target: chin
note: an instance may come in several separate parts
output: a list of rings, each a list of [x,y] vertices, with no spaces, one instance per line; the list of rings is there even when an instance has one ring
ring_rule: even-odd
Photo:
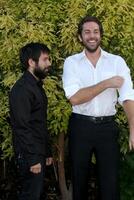
[[[96,49],[87,49],[88,52],[92,53],[96,52],[98,48]]]

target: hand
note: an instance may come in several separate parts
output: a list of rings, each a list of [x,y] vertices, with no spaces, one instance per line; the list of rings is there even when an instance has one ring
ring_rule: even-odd
[[[122,85],[124,81],[124,78],[120,76],[115,76],[113,77],[112,77],[108,79],[104,80],[107,84],[108,88],[120,88]]]
[[[35,173],[33,174],[37,174],[41,172],[41,164],[39,163],[30,167],[30,172]]]
[[[53,158],[51,157],[47,158],[46,159],[46,165],[48,166],[52,164],[53,160]]]
[[[130,134],[129,139],[129,148],[131,150],[129,151],[134,150],[134,134]]]

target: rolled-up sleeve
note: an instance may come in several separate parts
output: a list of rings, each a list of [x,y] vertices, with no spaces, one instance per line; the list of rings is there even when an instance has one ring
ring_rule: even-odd
[[[134,100],[134,92],[133,85],[130,73],[130,70],[126,64],[126,63],[123,58],[119,57],[118,62],[117,60],[118,75],[123,77],[124,78],[124,82],[121,88],[118,89],[119,93],[118,103],[119,102],[122,106],[123,101],[128,100]]]
[[[80,88],[80,86],[79,81],[77,77],[77,70],[76,66],[77,67],[75,62],[70,57],[66,59],[64,64],[63,73],[62,79],[63,81],[63,86],[65,93],[65,94],[68,99],[76,93]]]

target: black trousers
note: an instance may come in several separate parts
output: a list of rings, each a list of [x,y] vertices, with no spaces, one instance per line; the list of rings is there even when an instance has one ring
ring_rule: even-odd
[[[71,116],[69,124],[69,146],[72,168],[72,172],[73,194],[73,200],[86,200],[91,198],[88,195],[88,188],[89,166],[89,162],[91,157],[91,153],[94,148],[96,152],[99,178],[99,185],[100,193],[99,200],[119,200],[119,186],[118,182],[119,164],[119,148],[117,140],[118,136],[118,128],[114,120],[107,122],[103,123],[95,123],[88,120],[81,119]]]
[[[21,153],[17,156],[16,157],[16,161],[18,172],[18,177],[19,181],[20,189],[18,192],[18,200],[40,200],[40,199],[42,192],[44,184],[45,166],[45,158],[42,157],[40,163],[41,161],[41,173],[35,174],[31,172],[30,171],[30,167],[28,165],[26,157],[22,154]]]

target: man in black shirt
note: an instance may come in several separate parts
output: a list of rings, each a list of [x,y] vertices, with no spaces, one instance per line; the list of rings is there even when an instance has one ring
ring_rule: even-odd
[[[19,174],[19,178],[21,186],[21,190],[18,196],[19,200],[39,200],[42,192],[44,176],[45,164],[49,166],[52,162],[49,146],[46,119],[47,121],[47,98],[45,92],[42,87],[43,82],[42,81],[46,76],[49,70],[51,63],[49,59],[49,50],[46,45],[39,43],[30,43],[21,48],[20,53],[20,60],[23,67],[25,71],[22,77],[16,82],[11,91],[9,97],[11,123],[13,134],[13,143]]]

